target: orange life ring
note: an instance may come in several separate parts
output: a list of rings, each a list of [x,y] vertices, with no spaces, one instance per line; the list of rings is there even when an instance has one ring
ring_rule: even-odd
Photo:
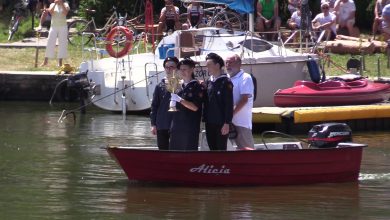
[[[123,26],[117,26],[113,28],[112,28],[110,32],[108,34],[106,38],[106,50],[110,56],[117,58],[119,58],[125,56],[130,50],[132,46],[133,39],[133,35],[131,31],[127,28]],[[119,52],[114,49],[117,46],[113,46],[112,42],[114,42],[114,37],[118,35],[119,34],[124,34],[126,37],[126,41],[124,46]]]

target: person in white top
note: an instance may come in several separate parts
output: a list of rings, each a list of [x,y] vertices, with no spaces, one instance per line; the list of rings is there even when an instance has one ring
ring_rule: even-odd
[[[161,10],[158,27],[157,32],[157,33],[161,35],[163,31],[173,31],[178,30],[182,27],[179,21],[179,15],[180,15],[178,7],[174,6],[173,1],[174,0],[165,0],[165,7]]]
[[[187,22],[182,25],[183,28],[181,29],[196,28],[203,27],[206,25],[203,23],[203,19],[204,13],[203,8],[200,4],[200,2],[192,2],[187,8]]]
[[[336,0],[321,0],[321,5],[326,2],[329,3],[329,12],[332,13],[334,12],[334,8]]]
[[[355,16],[356,8],[355,4],[353,0],[337,0],[335,4],[335,8],[334,9],[336,13],[337,19],[336,24],[337,22],[337,28],[338,32],[341,28],[347,28],[348,32],[348,35],[353,36],[354,34]]]
[[[48,64],[48,58],[55,58],[55,50],[57,38],[58,38],[58,55],[57,53],[58,61],[58,66],[62,66],[62,62],[64,58],[67,58],[68,54],[67,48],[68,44],[67,35],[68,37],[68,31],[66,17],[70,9],[68,3],[63,0],[54,0],[54,3],[51,3],[48,10],[52,17],[51,20],[51,26],[49,32],[45,54],[45,58],[41,66],[44,66]]]
[[[334,40],[336,36],[336,16],[332,13],[329,12],[330,6],[329,8],[329,3],[325,2],[321,4],[321,9],[322,13],[319,13],[312,21],[312,26],[313,30],[318,31],[326,30],[328,33],[328,40]]]
[[[299,7],[298,8],[295,12],[293,12],[290,19],[288,19],[287,24],[288,28],[292,30],[299,29],[300,29],[301,23],[301,11]]]
[[[384,38],[385,42],[386,41],[390,39],[390,4],[389,4],[385,6],[382,11],[382,19],[381,28],[382,34]]]
[[[301,4],[300,0],[288,0],[288,9],[291,15],[300,8],[300,2]]]
[[[390,0],[377,0],[375,4],[375,6],[374,15],[375,15],[372,27],[372,31],[373,39],[375,39],[375,35],[379,32],[378,31],[382,32],[382,25],[381,25],[383,20],[382,13],[384,7],[390,3]]]
[[[252,114],[254,91],[254,87],[252,79],[250,74],[244,72],[241,68],[241,58],[237,54],[227,57],[225,63],[226,67],[226,70],[230,77],[233,84],[233,98],[234,106],[232,123],[233,123],[235,127],[237,132],[237,137],[233,139],[237,143],[237,149],[254,148],[254,143],[252,133]]]

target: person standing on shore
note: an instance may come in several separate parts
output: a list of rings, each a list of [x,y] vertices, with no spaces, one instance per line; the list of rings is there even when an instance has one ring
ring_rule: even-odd
[[[55,57],[55,53],[56,41],[58,37],[58,55],[57,53],[58,61],[58,66],[62,66],[63,59],[68,57],[68,53],[67,48],[68,44],[68,40],[67,38],[68,34],[68,30],[67,26],[66,17],[70,9],[68,3],[63,0],[54,0],[54,3],[51,3],[48,12],[52,15],[51,22],[51,26],[49,32],[45,54],[45,58],[41,66],[47,66],[49,58],[51,59]]]
[[[226,150],[229,130],[229,126],[232,121],[233,113],[233,85],[227,74],[223,72],[224,63],[223,59],[218,55],[214,53],[209,53],[206,57],[206,63],[210,77],[206,83],[206,95],[205,99],[203,119],[205,123],[206,133],[206,137],[210,150]]]

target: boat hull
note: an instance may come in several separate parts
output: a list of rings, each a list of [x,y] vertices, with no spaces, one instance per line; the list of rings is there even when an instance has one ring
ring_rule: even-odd
[[[234,151],[224,151],[214,152],[210,151],[180,152],[135,149],[120,147],[108,147],[107,150],[123,169],[129,180],[163,183],[194,186],[239,186],[262,185],[288,185],[322,183],[350,182],[358,180],[362,155],[362,149],[365,145],[358,145],[351,147],[346,147],[322,149],[276,150]]]
[[[326,82],[329,84],[333,84],[334,87],[323,87],[319,84],[317,85],[311,82],[301,81],[297,81],[294,87],[278,90],[274,95],[274,102],[277,107],[293,107],[316,106],[328,106],[369,104],[381,102],[390,98],[390,84],[376,83],[364,80],[358,82],[362,84],[362,86],[352,87],[345,83],[336,81],[334,82]],[[341,86],[334,85],[342,83]]]

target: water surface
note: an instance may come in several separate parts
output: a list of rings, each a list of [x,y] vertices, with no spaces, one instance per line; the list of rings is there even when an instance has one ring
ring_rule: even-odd
[[[76,124],[71,117],[61,123],[57,122],[62,110],[76,108],[77,106],[57,103],[53,106],[38,102],[0,102],[0,219],[314,219],[390,219],[390,132],[362,132],[354,134],[354,141],[369,144],[364,150],[360,179],[358,183],[326,184],[277,187],[238,187],[204,188],[173,187],[129,182],[120,168],[103,148],[107,145],[144,146],[155,145],[155,139],[150,133],[150,122],[146,116],[128,116],[122,121],[122,116],[92,109],[87,109],[87,114],[83,116],[76,114]]]

